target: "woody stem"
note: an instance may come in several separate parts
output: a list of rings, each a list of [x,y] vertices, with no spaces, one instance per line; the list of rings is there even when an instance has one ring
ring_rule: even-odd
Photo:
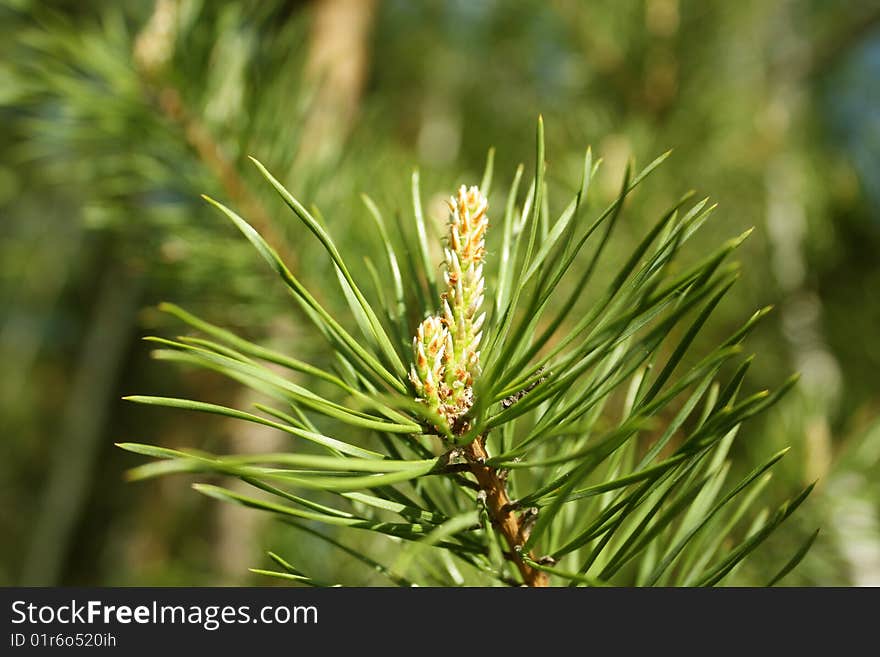
[[[485,464],[488,454],[485,448],[485,436],[479,436],[463,449],[472,473],[476,478],[481,490],[485,492],[487,509],[494,527],[503,535],[510,550],[508,557],[516,566],[527,586],[540,587],[548,586],[548,579],[546,574],[532,567],[523,560],[521,552],[523,544],[527,537],[524,533],[521,520],[513,510],[505,482],[500,478],[497,470]]]

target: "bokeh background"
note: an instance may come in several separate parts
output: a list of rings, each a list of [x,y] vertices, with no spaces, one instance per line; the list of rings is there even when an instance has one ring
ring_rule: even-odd
[[[616,247],[623,255],[660,211],[690,188],[720,203],[695,250],[756,227],[739,254],[744,274],[702,339],[706,345],[725,336],[757,308],[772,303],[776,308],[746,345],[758,354],[748,380],[754,390],[779,384],[794,370],[802,373],[800,386],[767,415],[750,423],[734,455],[743,470],[773,449],[792,446],[769,491],[771,498],[818,479],[815,493],[738,575],[740,584],[776,569],[816,527],[822,530],[806,560],[782,582],[791,585],[880,585],[880,4],[863,0],[447,0],[160,0],[153,2],[3,0],[0,4],[0,559],[0,584],[129,585],[273,584],[246,569],[265,564],[265,548],[277,550],[322,579],[335,580],[353,566],[349,559],[244,509],[230,508],[193,493],[184,477],[130,485],[122,473],[140,461],[112,444],[129,440],[240,451],[282,448],[285,440],[269,430],[121,401],[127,393],[179,396],[243,406],[253,400],[221,378],[150,360],[144,335],[182,330],[154,308],[164,299],[307,360],[327,358],[326,350],[243,239],[198,197],[204,192],[234,207],[265,234],[304,280],[344,313],[329,266],[245,158],[255,154],[301,199],[318,207],[340,246],[356,261],[380,248],[358,196],[363,191],[406,222],[410,171],[420,168],[423,194],[434,209],[457,184],[478,182],[489,146],[496,147],[496,203],[520,162],[532,163],[536,116],[546,120],[551,207],[558,211],[576,185],[585,146],[603,159],[593,207],[613,198],[628,158],[644,164],[671,147],[675,152],[628,205]]]

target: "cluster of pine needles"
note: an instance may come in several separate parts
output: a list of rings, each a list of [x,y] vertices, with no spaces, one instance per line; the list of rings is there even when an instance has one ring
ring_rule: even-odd
[[[543,124],[539,119],[534,177],[522,195],[523,166],[518,167],[503,205],[490,205],[495,154],[491,150],[480,184],[452,198],[444,269],[433,263],[417,173],[412,176],[413,224],[393,231],[375,202],[364,196],[365,211],[385,246],[379,263],[367,258],[367,280],[354,276],[321,219],[295,198],[255,159],[258,170],[328,254],[351,316],[347,327],[289,269],[276,252],[246,220],[216,200],[206,199],[236,226],[289,289],[303,317],[326,339],[335,365],[326,369],[251,342],[168,303],[161,307],[193,329],[193,335],[176,339],[155,338],[157,358],[214,370],[264,395],[267,401],[248,411],[189,399],[135,396],[131,401],[221,415],[275,428],[294,438],[290,452],[224,455],[131,443],[119,446],[155,459],[129,472],[133,480],[179,472],[235,477],[255,488],[252,496],[216,484],[196,483],[194,489],[209,496],[267,512],[363,563],[369,583],[402,585],[621,585],[708,586],[720,584],[808,497],[810,486],[776,508],[765,508],[762,495],[783,450],[743,476],[732,477],[730,450],[744,421],[768,408],[795,383],[793,377],[771,393],[739,394],[751,361],[742,343],[767,309],[757,311],[709,353],[696,354],[695,338],[737,279],[737,266],[727,260],[748,234],[734,237],[690,264],[679,260],[684,246],[715,209],[687,193],[658,219],[625,259],[603,259],[628,197],[669,154],[637,172],[628,166],[617,198],[599,213],[588,212],[591,183],[600,164],[587,149],[578,190],[556,219],[550,213],[545,175]],[[256,571],[315,587],[335,584],[307,574],[273,551],[269,554],[277,569]],[[354,528],[387,538],[382,554],[363,554]],[[798,563],[812,543],[812,536],[767,583],[774,584]]]

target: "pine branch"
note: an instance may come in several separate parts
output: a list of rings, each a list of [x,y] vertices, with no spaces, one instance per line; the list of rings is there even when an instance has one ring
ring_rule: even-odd
[[[548,587],[550,576],[577,586],[632,581],[662,584],[675,564],[688,564],[687,582],[719,582],[792,512],[809,491],[784,504],[753,536],[737,537],[738,521],[756,498],[743,492],[781,458],[781,452],[736,486],[725,488],[730,447],[742,424],[777,401],[795,382],[791,378],[777,389],[736,399],[750,358],[725,382],[717,380],[722,367],[741,353],[740,344],[765,312],[759,311],[709,353],[685,363],[699,333],[736,280],[737,270],[722,263],[749,233],[730,240],[685,268],[675,260],[685,241],[702,226],[713,209],[685,194],[644,236],[582,319],[571,328],[564,321],[596,267],[628,194],[666,158],[662,156],[634,175],[626,172],[619,196],[590,224],[579,218],[594,170],[588,150],[579,192],[555,222],[545,201],[543,127],[539,119],[535,183],[517,212],[515,185],[504,218],[505,254],[496,272],[520,272],[499,281],[504,295],[491,317],[481,309],[500,277],[485,269],[488,199],[479,188],[462,186],[450,200],[442,292],[436,289],[435,308],[407,308],[398,256],[376,205],[366,203],[386,243],[389,291],[374,308],[327,229],[258,161],[258,170],[320,244],[334,266],[360,337],[353,335],[314,297],[247,220],[216,201],[208,200],[237,227],[283,281],[333,349],[339,366],[335,374],[253,344],[170,305],[163,307],[211,338],[154,339],[163,345],[156,357],[211,369],[291,407],[293,414],[262,404],[258,408],[274,419],[214,404],[159,397],[132,397],[134,401],[212,413],[276,428],[328,454],[289,452],[222,456],[128,443],[121,447],[159,460],[131,471],[135,480],[173,473],[215,473],[243,479],[276,499],[258,499],[215,486],[198,486],[198,490],[219,499],[278,515],[359,529],[417,544],[398,548],[409,573],[418,562],[423,581],[461,584],[463,577],[451,560],[453,555],[474,571],[475,582],[509,583],[514,566],[526,586]],[[595,233],[602,235],[585,272],[561,307],[548,301],[576,264],[579,251]],[[699,550],[728,540],[734,546],[728,557],[715,564]],[[408,356],[401,318],[422,313]],[[660,423],[665,426],[644,454],[636,451],[639,435]],[[341,503],[318,503],[287,488],[338,495]],[[409,254],[428,251],[422,231],[404,246]],[[358,444],[363,431],[377,435],[385,453]],[[623,414],[608,413],[609,401],[627,388]],[[318,430],[309,415],[319,414],[344,431]],[[490,429],[499,435],[499,454],[490,457],[485,443]],[[511,472],[526,489],[512,501],[507,479]],[[307,380],[294,383],[266,363],[299,372]],[[321,392],[326,384],[346,396],[338,402]],[[373,278],[381,292],[384,276],[374,269]],[[418,185],[414,184],[415,215],[419,216]],[[482,511],[472,509],[474,486]],[[491,181],[492,156],[482,180]],[[434,564],[437,549],[447,553]],[[403,519],[388,522],[387,512]]]

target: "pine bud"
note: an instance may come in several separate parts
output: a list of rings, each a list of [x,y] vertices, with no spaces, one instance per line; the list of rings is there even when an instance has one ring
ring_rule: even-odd
[[[478,348],[483,334],[482,329],[486,313],[479,313],[484,297],[483,263],[485,255],[485,234],[488,227],[487,201],[476,186],[466,188],[463,184],[449,202],[450,214],[444,278],[446,289],[441,296],[442,317],[432,316],[425,319],[419,327],[413,344],[415,363],[411,370],[411,379],[421,400],[441,415],[447,423],[446,430],[458,425],[458,420],[472,407],[474,399],[473,388],[474,380],[481,373]]]

